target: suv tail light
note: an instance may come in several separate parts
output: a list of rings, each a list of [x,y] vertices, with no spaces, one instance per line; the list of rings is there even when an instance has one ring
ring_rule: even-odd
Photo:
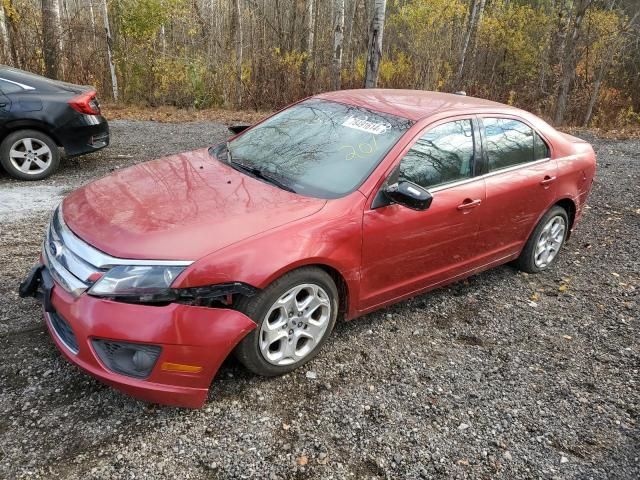
[[[98,115],[101,113],[99,103],[96,97],[96,91],[90,90],[75,96],[68,101],[68,104],[75,110],[81,113],[91,115]]]

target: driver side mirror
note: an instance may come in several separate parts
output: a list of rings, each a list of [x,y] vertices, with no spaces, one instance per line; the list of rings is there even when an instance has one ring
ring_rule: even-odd
[[[251,125],[245,124],[241,124],[239,125],[233,125],[228,127],[228,130],[234,134],[238,134],[251,127]]]
[[[411,182],[405,181],[399,181],[399,182],[389,185],[384,189],[384,193],[387,198],[393,202],[411,209],[421,211],[428,209],[432,202],[433,198],[431,194],[427,190],[420,186]]]

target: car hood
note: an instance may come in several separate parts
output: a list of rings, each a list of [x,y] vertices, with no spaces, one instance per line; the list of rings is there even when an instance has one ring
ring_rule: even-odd
[[[239,172],[209,155],[207,148],[176,155],[128,168],[91,183],[75,191],[65,198],[62,206],[63,218],[70,229],[83,240],[104,252],[115,257],[136,259],[195,260],[239,241],[313,214],[321,209],[327,201],[302,196],[281,189]]]

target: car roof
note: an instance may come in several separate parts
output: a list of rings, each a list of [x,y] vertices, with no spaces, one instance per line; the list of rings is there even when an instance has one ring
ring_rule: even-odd
[[[319,94],[314,97],[359,106],[376,111],[400,116],[416,121],[440,112],[451,110],[482,110],[507,111],[514,112],[519,110],[504,104],[479,98],[463,95],[429,91],[402,89],[374,89],[362,89],[344,90]]]
[[[25,90],[37,90],[43,92],[55,92],[64,91],[79,92],[92,87],[86,87],[52,79],[29,72],[4,65],[0,65],[0,78],[21,86],[26,87]]]

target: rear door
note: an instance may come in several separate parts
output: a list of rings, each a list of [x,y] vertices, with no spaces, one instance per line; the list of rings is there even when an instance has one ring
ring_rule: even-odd
[[[488,116],[480,117],[483,139],[485,182],[486,180],[486,200],[482,215],[479,238],[479,246],[486,256],[486,263],[518,253],[538,220],[555,199],[556,193],[557,163],[551,157],[549,146],[539,133],[520,119],[512,117]]]
[[[398,180],[407,180],[426,188],[434,197],[428,210],[417,211],[395,204],[384,204],[378,208],[374,205],[363,214],[363,248],[360,310],[369,310],[378,305],[442,282],[468,269],[478,252],[477,241],[480,215],[485,197],[484,179],[474,177],[474,163],[480,151],[479,134],[471,119],[463,117],[444,121],[427,128],[403,155],[387,182],[392,183]]]

